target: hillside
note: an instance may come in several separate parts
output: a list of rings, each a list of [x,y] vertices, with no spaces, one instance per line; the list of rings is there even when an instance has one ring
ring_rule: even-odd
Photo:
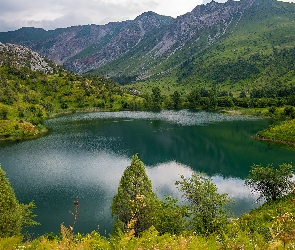
[[[140,102],[141,98],[125,91],[118,85],[100,75],[84,76],[82,77],[67,71],[57,66],[51,61],[42,57],[38,54],[25,47],[11,44],[0,44],[0,139],[11,138],[18,138],[26,136],[33,136],[47,130],[41,125],[44,119],[56,114],[84,110],[120,110],[124,107],[128,107],[131,102]]]
[[[165,86],[195,84],[199,86],[210,86],[216,83],[220,88],[234,92],[243,90],[248,93],[250,89],[267,84],[294,84],[294,72],[295,16],[295,7],[294,3],[288,3],[271,0],[249,0],[235,1],[231,0],[225,3],[218,3],[213,1],[205,5],[198,6],[190,12],[176,18],[161,16],[152,12],[144,13],[133,20],[102,25],[94,25],[78,26],[48,31],[34,28],[24,28],[11,32],[0,32],[0,42],[20,44],[26,46],[70,70],[80,74],[88,72],[97,72],[113,78],[122,84],[138,81],[143,81],[150,85],[157,82]],[[142,84],[136,86],[141,88]]]

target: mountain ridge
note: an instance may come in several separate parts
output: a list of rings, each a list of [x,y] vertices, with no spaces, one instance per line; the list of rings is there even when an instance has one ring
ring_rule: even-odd
[[[244,61],[237,67],[245,67],[250,73],[249,80],[268,70],[268,65],[261,66],[261,62],[257,59],[257,55],[274,56],[274,49],[293,48],[295,29],[292,24],[295,20],[295,5],[291,3],[285,3],[272,0],[246,0],[236,1],[230,0],[224,3],[212,2],[205,5],[198,5],[190,12],[175,18],[159,15],[151,11],[143,13],[133,20],[111,23],[104,25],[90,25],[76,26],[48,31],[32,28],[22,28],[13,32],[0,32],[0,42],[6,42],[20,44],[29,48],[52,60],[57,64],[64,65],[66,69],[82,74],[89,72],[96,72],[101,73],[109,77],[124,78],[140,81],[153,78],[162,78],[171,75],[175,82],[196,82],[205,81],[211,84],[215,82],[228,82],[229,77],[220,78],[213,76],[221,72],[222,65],[227,65],[234,70],[240,61]],[[205,67],[214,71],[209,74],[204,68]]]

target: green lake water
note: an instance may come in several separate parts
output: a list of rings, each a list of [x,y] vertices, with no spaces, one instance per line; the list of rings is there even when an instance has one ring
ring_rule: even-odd
[[[152,181],[155,192],[162,198],[166,195],[172,195],[181,198],[174,184],[181,174],[188,177],[194,172],[204,172],[212,178],[220,192],[226,192],[236,201],[236,205],[233,209],[237,216],[247,211],[254,207],[255,198],[244,184],[244,179],[248,174],[251,165],[261,163],[265,165],[269,163],[278,164],[295,162],[295,151],[281,148],[273,144],[255,140],[250,136],[267,127],[273,122],[269,119],[263,119],[244,117],[233,117],[211,112],[192,112],[185,110],[180,111],[142,112],[86,113],[73,114],[56,118],[46,121],[46,125],[51,131],[45,136],[37,139],[18,142],[1,142],[0,147],[0,162],[8,177],[14,189],[18,199],[22,202],[28,202],[34,200],[37,206],[35,212],[41,225],[29,231],[35,235],[52,232],[57,233],[62,222],[67,226],[73,224],[73,217],[68,210],[74,211],[73,202],[78,195],[80,209],[75,230],[84,233],[99,230],[102,234],[111,232],[112,226],[110,207],[112,199],[116,192],[119,181],[124,170],[130,163],[132,155],[137,153],[146,166],[148,175]]]

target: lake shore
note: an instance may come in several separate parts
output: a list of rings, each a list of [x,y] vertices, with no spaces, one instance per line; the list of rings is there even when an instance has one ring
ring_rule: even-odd
[[[49,131],[43,124],[40,128],[28,122],[23,122],[27,126],[18,126],[22,123],[14,122],[16,124],[8,126],[7,130],[12,132],[4,134],[0,132],[0,141],[12,140],[25,140],[34,139],[44,135]],[[271,117],[266,111],[266,109],[253,109],[249,108],[245,109],[240,108],[236,109],[220,109],[215,111],[228,115],[233,116],[243,116],[260,117],[267,118],[280,119],[277,117]],[[290,141],[282,138],[276,139],[274,134],[269,135],[264,132],[269,131],[270,128],[266,128],[265,130],[257,132],[257,134],[253,135],[253,138],[257,140],[261,140],[283,145],[286,145],[295,150],[295,141]],[[48,115],[44,120],[53,118],[69,114],[77,113],[108,112],[115,112],[112,110],[104,110],[97,108],[92,108],[90,109],[74,109],[60,110]],[[17,133],[14,128],[18,129]],[[2,130],[6,131],[4,129],[2,125]],[[13,121],[10,122],[13,123]]]

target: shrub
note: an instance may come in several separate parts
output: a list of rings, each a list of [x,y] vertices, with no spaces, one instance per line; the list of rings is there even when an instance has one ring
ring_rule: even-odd
[[[293,184],[292,180],[293,174],[293,166],[290,164],[286,164],[284,163],[276,169],[269,163],[265,168],[261,164],[257,165],[255,164],[252,166],[249,174],[245,180],[245,184],[252,188],[252,191],[260,194],[258,201],[262,198],[266,198],[266,201],[275,200],[291,192],[293,188]]]
[[[181,176],[182,181],[177,181],[176,184],[181,192],[183,192],[183,196],[189,205],[187,207],[190,218],[189,222],[192,230],[197,233],[204,234],[208,234],[222,230],[227,223],[231,211],[230,210],[229,205],[233,201],[225,194],[220,194],[217,192],[217,188],[215,184],[213,184],[211,179],[207,177],[203,174],[193,174],[192,177],[187,179],[183,176]]]

